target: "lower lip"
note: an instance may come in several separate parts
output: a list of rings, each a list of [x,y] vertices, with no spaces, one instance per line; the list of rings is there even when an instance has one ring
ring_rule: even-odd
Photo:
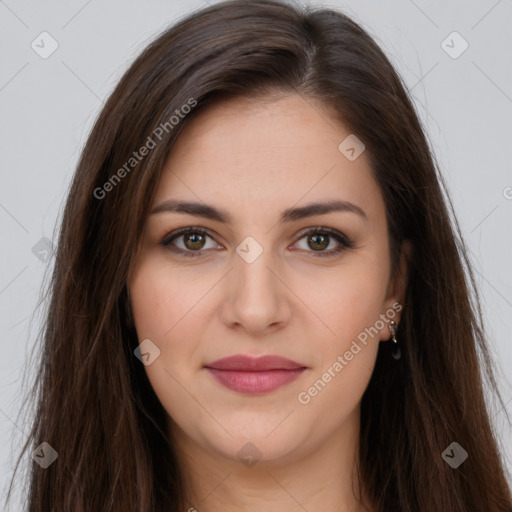
[[[290,370],[249,371],[240,371],[222,370],[211,368],[206,368],[221,384],[230,389],[237,392],[249,394],[258,394],[270,392],[291,382],[298,378],[306,368],[301,368]]]

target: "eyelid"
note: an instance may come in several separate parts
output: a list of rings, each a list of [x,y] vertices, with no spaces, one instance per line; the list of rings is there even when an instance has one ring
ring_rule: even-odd
[[[207,251],[201,250],[193,251],[189,250],[187,251],[180,248],[171,248],[172,244],[172,241],[190,232],[197,233],[204,235],[209,237],[217,243],[214,237],[208,229],[198,226],[189,226],[177,229],[166,235],[160,243],[168,250],[172,252],[186,257],[189,256],[196,257],[196,253],[198,256]]]
[[[300,231],[297,235],[297,240],[295,243],[303,238],[307,235],[313,235],[318,233],[322,234],[326,234],[337,241],[339,245],[338,248],[332,249],[328,251],[305,251],[312,257],[326,257],[339,255],[347,249],[351,249],[355,247],[355,244],[348,236],[336,229],[325,226],[318,226],[314,227],[310,227]]]
[[[297,239],[301,238],[308,234],[323,233],[329,234],[334,237],[338,237],[348,244],[354,243],[342,232],[336,229],[325,226],[320,225],[317,226],[305,228],[297,233]]]
[[[311,254],[312,257],[323,257],[334,256],[344,251],[355,247],[354,242],[347,236],[343,233],[335,229],[324,226],[315,226],[306,228],[298,232],[294,244],[299,241],[307,235],[313,235],[318,233],[327,235],[335,239],[340,244],[338,248],[327,251],[305,251]],[[191,232],[201,234],[211,238],[219,245],[216,241],[210,230],[206,228],[198,226],[185,226],[187,227],[177,229],[166,235],[160,243],[168,250],[186,257],[202,257],[202,253],[209,251],[210,249],[204,250],[200,249],[195,251],[178,248],[171,248],[173,240]]]

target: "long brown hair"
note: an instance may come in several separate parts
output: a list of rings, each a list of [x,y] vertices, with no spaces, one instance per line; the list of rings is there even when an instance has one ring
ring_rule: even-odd
[[[182,19],[152,42],[129,68],[101,111],[81,156],[65,206],[50,290],[50,299],[42,344],[40,366],[32,393],[37,405],[33,426],[19,460],[45,441],[59,453],[56,461],[45,469],[32,462],[26,508],[30,512],[150,511],[185,510],[182,476],[173,447],[166,436],[165,414],[134,351],[138,345],[125,284],[165,159],[188,121],[221,96],[256,96],[282,90],[319,100],[364,143],[385,201],[394,270],[403,240],[412,240],[413,248],[404,311],[397,335],[402,345],[402,360],[394,361],[381,342],[374,372],[361,404],[360,482],[380,512],[495,512],[512,510],[512,498],[484,399],[485,383],[499,398],[484,332],[478,296],[466,250],[440,173],[404,83],[382,51],[362,28],[342,13],[327,9],[298,8],[276,0],[232,1],[218,3]],[[446,463],[440,454],[455,441],[470,455],[456,470]],[[142,146],[150,147],[148,136],[155,143],[143,157],[131,160]]]

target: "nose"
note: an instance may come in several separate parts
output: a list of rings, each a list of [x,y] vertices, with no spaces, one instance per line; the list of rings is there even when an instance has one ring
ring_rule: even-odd
[[[235,253],[233,260],[233,268],[226,277],[227,281],[221,309],[221,316],[223,323],[231,328],[242,330],[254,336],[264,335],[284,327],[288,323],[291,316],[291,306],[290,299],[292,294],[277,270],[275,262],[273,264],[271,251],[265,251],[253,262],[249,263]]]

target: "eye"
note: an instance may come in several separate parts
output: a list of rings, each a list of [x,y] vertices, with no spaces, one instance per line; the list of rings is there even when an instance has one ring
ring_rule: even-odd
[[[165,237],[161,244],[172,252],[174,252],[187,257],[193,257],[201,255],[193,253],[205,252],[200,249],[218,248],[222,247],[215,243],[210,247],[206,247],[206,242],[207,238],[213,239],[205,229],[197,227],[187,227],[178,230]],[[182,245],[181,247],[173,241],[182,239]]]
[[[312,252],[314,257],[324,257],[336,255],[348,248],[353,248],[354,244],[350,239],[338,231],[325,227],[318,227],[308,231],[301,236],[299,240],[306,239],[306,251],[308,252]],[[326,251],[325,249],[330,246],[333,241],[337,242],[338,246],[330,250]],[[313,250],[309,251],[308,248]]]

